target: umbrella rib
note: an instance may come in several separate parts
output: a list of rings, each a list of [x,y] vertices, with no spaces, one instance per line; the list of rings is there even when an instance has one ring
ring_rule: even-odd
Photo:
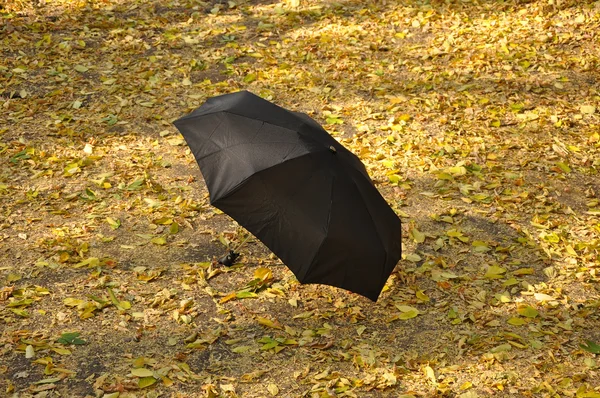
[[[263,143],[262,143],[243,142],[245,143],[240,143],[225,147],[219,149],[214,151],[207,154],[205,154],[200,157],[196,157],[197,161],[203,160],[206,158],[228,149],[243,145],[263,145]],[[274,141],[270,143],[288,143],[285,141]],[[295,147],[291,149],[295,149],[297,147]]]
[[[212,137],[219,127],[222,125],[223,121],[221,120],[219,120],[219,122],[211,132],[207,139],[208,140],[212,141],[214,144],[214,140],[213,142]]]
[[[298,148],[299,144],[297,143],[291,148],[290,148],[288,152],[284,155],[282,159],[287,160],[288,160],[288,156],[292,153]]]
[[[304,125],[310,128],[312,127],[306,123],[306,122],[296,115],[288,111],[287,112],[300,122],[299,126],[292,128],[287,126],[283,126],[264,120],[255,117],[251,117],[234,112],[230,110],[224,110],[219,112],[227,113],[248,119],[253,120],[257,120],[270,125],[285,129],[300,135],[303,137],[307,138],[314,142],[318,144],[323,144],[309,135],[303,134],[300,133],[300,126]]]
[[[371,212],[369,208],[365,203],[365,198],[363,194],[356,181],[355,174],[352,172],[351,177],[355,187],[359,194],[363,199],[361,202],[369,215],[371,221],[373,219]],[[383,247],[383,240],[374,222],[372,224],[381,244]],[[388,261],[388,254],[384,247],[383,253],[385,253],[385,257],[384,266]],[[382,275],[379,279],[383,279],[383,275],[385,275],[385,267],[382,267]],[[360,178],[364,178],[363,174],[359,172]],[[385,199],[381,198],[385,201]]]
[[[315,260],[326,241],[328,236],[333,206],[333,196],[335,180],[335,176],[333,176],[332,179],[330,197],[328,212],[327,216],[326,229],[322,240],[319,246],[315,252],[315,255],[306,269],[301,276],[297,275],[299,280],[304,279],[310,270],[313,266]]]
[[[222,122],[223,121],[219,121],[219,122],[212,131],[207,139],[208,140],[212,142],[212,143],[216,145],[216,143],[211,139],[215,131],[221,126]],[[195,156],[197,161],[205,159],[205,158],[214,154],[220,151],[220,149],[207,154],[206,154],[200,157],[196,156],[196,153],[194,153],[194,157]],[[198,151],[202,148],[200,147],[199,146]]]
[[[287,159],[282,163],[271,166],[256,173],[255,174],[265,186],[267,185],[262,178],[261,173],[274,167],[280,166],[284,163],[302,158],[302,157],[314,155],[318,153],[325,153],[329,156],[329,150],[324,147],[321,151],[308,153],[292,159]],[[225,194],[221,196],[212,204],[219,208],[217,201],[225,200],[225,199],[241,189],[248,183],[249,179],[248,177],[239,183]],[[332,207],[333,199],[331,199],[329,205],[327,217],[327,228],[323,234],[323,238],[318,248],[314,253],[318,253],[327,238],[332,211]],[[306,267],[306,270],[300,275],[296,275],[299,280],[303,279],[311,268],[314,261],[314,257]],[[278,216],[281,212],[281,208],[269,197],[266,198],[272,205],[272,207],[278,209]],[[334,177],[332,181],[331,198],[333,194],[333,186]],[[309,178],[313,178],[316,174],[312,174]]]
[[[329,148],[323,148],[322,150],[313,152],[309,152],[295,158],[290,159],[286,159],[282,162],[273,165],[255,172],[252,174],[257,174],[264,171],[268,170],[274,167],[278,167],[284,163],[294,160],[299,159],[305,156],[308,156],[324,152],[329,152]],[[219,198],[220,199],[226,198],[226,197],[240,189],[248,179],[247,177],[226,193],[226,194]],[[210,155],[215,154],[214,153],[208,154]],[[241,143],[237,145],[242,145]]]
[[[262,123],[254,136],[250,141],[254,140],[260,131],[265,125],[269,125],[284,129],[290,132],[300,136],[317,144],[320,146],[324,146],[323,144],[310,135],[300,133],[300,129],[296,130],[286,126],[279,125],[257,118],[253,118],[234,112],[226,110],[223,110],[215,113],[227,113],[250,120],[256,120],[262,122]],[[246,142],[222,148],[195,159],[202,160],[211,155],[224,149],[227,149],[239,145],[245,145],[252,144],[252,142]],[[298,116],[293,113],[289,112],[295,119],[300,121],[300,126],[304,125],[310,128],[312,127]],[[210,134],[208,138],[214,145],[216,143],[211,139],[216,130],[221,126],[222,122],[221,120]],[[285,159],[298,146],[296,146],[288,152],[284,158]],[[198,115],[190,118],[201,117],[207,115]],[[327,130],[320,128],[325,132]],[[280,142],[286,142],[285,140]]]
[[[262,122],[258,129],[256,131],[254,135],[250,141],[251,144],[256,138],[259,134],[263,128],[265,124],[265,122]]]

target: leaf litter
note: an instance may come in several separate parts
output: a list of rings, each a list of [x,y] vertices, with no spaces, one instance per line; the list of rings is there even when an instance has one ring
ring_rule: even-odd
[[[66,395],[113,397],[154,396],[260,397],[269,396],[354,397],[386,396],[600,396],[598,361],[600,292],[598,288],[600,103],[597,47],[600,19],[598,2],[318,2],[314,1],[254,2],[141,2],[49,0],[40,4],[13,0],[0,6],[3,56],[0,65],[2,120],[0,124],[0,299],[0,387],[5,395],[38,396]],[[404,256],[376,304],[327,286],[299,285],[291,273],[258,242],[249,240],[239,264],[225,270],[213,262],[230,246],[245,239],[247,234],[211,205],[192,155],[169,122],[200,105],[209,96],[247,88],[281,105],[309,113],[362,159],[380,190],[403,220]]]

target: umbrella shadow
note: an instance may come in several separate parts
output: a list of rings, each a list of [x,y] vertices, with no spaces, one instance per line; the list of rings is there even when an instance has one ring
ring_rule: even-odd
[[[548,281],[548,273],[556,274],[555,263],[535,241],[530,233],[523,233],[517,225],[481,216],[469,209],[458,207],[458,212],[454,213],[455,207],[450,205],[439,209],[439,214],[425,216],[420,212],[411,213],[410,207],[405,209],[411,216],[411,221],[404,224],[404,258],[397,267],[398,282],[391,285],[389,293],[384,294],[384,300],[392,299],[397,292],[405,290],[408,284],[423,290],[433,289],[439,292],[446,290],[445,294],[436,301],[455,300],[457,291],[467,286],[482,284],[499,293],[506,291],[517,291],[528,285],[536,286]],[[520,284],[517,289],[510,284],[501,284],[515,276]],[[425,201],[420,201],[419,207],[426,207]]]

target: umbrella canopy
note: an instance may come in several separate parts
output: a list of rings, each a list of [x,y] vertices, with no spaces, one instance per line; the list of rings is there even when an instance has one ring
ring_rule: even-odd
[[[317,283],[335,286],[357,293],[376,301],[386,281],[401,256],[401,221],[374,186],[360,160],[332,137],[315,121],[305,114],[289,111],[246,91],[209,98],[199,109],[173,122],[184,137],[195,157],[208,187],[211,204],[225,212],[259,239],[287,265],[301,283]]]

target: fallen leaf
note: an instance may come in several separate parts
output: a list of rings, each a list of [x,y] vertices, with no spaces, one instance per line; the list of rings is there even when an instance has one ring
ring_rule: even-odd
[[[600,354],[600,345],[593,342],[589,340],[585,340],[585,344],[580,344],[580,347],[586,351],[587,351],[594,354]]]
[[[79,332],[71,332],[69,333],[65,333],[61,334],[60,338],[57,339],[57,342],[66,345],[72,344],[75,345],[82,345],[87,343],[83,340],[79,338],[80,334]]]
[[[518,307],[517,311],[519,314],[528,318],[533,318],[537,317],[539,313],[538,312],[537,310],[530,306],[523,306],[519,308]]]
[[[596,110],[595,106],[587,105],[582,105],[580,108],[580,112],[584,114],[593,114],[597,111]]]
[[[279,389],[277,385],[272,383],[270,383],[267,387],[267,389],[271,395],[271,396],[275,396],[279,394]]]
[[[425,234],[421,232],[415,227],[409,229],[409,234],[413,239],[416,243],[423,243],[425,240]]]
[[[35,351],[33,346],[31,345],[27,345],[25,352],[25,357],[28,359],[33,358],[35,355]]]
[[[534,293],[534,298],[539,301],[543,302],[548,301],[556,301],[557,299],[552,296],[546,294],[540,293]]]
[[[515,326],[521,326],[526,324],[527,322],[522,318],[514,317],[510,317],[507,322],[512,325]]]
[[[107,217],[106,220],[107,222],[113,230],[114,230],[118,229],[121,225],[121,221],[118,219],[114,219],[110,217]]]
[[[139,379],[138,380],[138,387],[141,388],[145,388],[152,385],[156,383],[156,381],[158,380],[153,377],[143,377]]]
[[[283,328],[278,322],[270,320],[270,319],[262,317],[257,317],[256,319],[258,322],[260,324],[267,327],[277,329],[283,329]]]
[[[145,368],[141,367],[139,368],[135,368],[131,370],[131,374],[134,376],[143,378],[146,377],[151,377],[155,374],[154,373],[152,370]]]
[[[488,279],[501,279],[506,272],[506,269],[502,267],[495,265],[489,266],[484,277]]]

